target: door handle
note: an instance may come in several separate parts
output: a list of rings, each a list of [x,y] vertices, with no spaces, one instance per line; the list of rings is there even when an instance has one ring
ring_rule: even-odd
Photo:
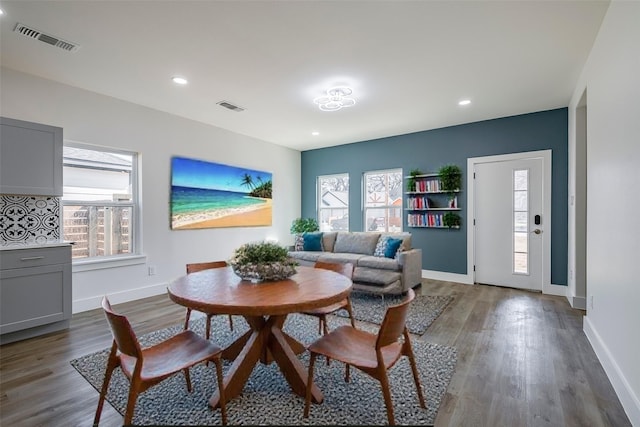
[[[534,230],[530,232],[533,233],[534,233],[538,235],[542,233],[542,230],[537,228],[538,229],[534,229]]]

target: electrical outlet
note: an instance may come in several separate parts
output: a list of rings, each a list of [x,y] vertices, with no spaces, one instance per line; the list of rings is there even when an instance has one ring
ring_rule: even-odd
[[[148,275],[151,276],[152,276],[156,274],[156,266],[149,266],[148,269]]]

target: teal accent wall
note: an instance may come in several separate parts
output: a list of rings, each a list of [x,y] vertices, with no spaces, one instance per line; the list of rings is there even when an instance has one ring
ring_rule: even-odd
[[[467,215],[466,198],[467,158],[552,149],[552,201],[551,284],[567,285],[568,189],[568,108],[556,109],[425,131],[319,149],[304,151],[301,157],[302,200],[301,213],[303,217],[316,217],[316,176],[343,173],[348,173],[350,178],[349,213],[349,227],[351,231],[363,231],[362,196],[362,177],[365,171],[398,168],[402,168],[404,177],[413,169],[417,168],[424,172],[436,172],[440,166],[451,163],[459,165],[463,171],[463,187],[458,199],[461,209],[462,225],[459,230],[406,228],[406,215],[404,211],[404,230],[412,232],[412,244],[423,250],[423,269],[462,274],[467,274]]]

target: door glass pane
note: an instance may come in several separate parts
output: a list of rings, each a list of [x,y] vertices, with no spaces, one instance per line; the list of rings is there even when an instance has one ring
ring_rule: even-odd
[[[513,170],[513,272],[516,274],[528,274],[528,231],[529,227],[528,196],[528,169]]]

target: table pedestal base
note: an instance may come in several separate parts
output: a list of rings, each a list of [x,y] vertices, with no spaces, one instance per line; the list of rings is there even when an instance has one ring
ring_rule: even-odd
[[[266,365],[275,361],[294,392],[303,398],[306,394],[307,378],[308,372],[296,356],[306,350],[305,346],[292,337],[283,332],[282,327],[287,315],[275,315],[266,317],[258,316],[244,316],[252,329],[246,333],[223,351],[223,358],[234,361],[224,380],[225,396],[228,401],[241,393],[254,367],[259,361]],[[319,403],[323,402],[323,394],[316,385],[312,384],[311,392],[313,402]],[[217,392],[209,399],[209,405],[215,409],[219,404],[219,392]]]

